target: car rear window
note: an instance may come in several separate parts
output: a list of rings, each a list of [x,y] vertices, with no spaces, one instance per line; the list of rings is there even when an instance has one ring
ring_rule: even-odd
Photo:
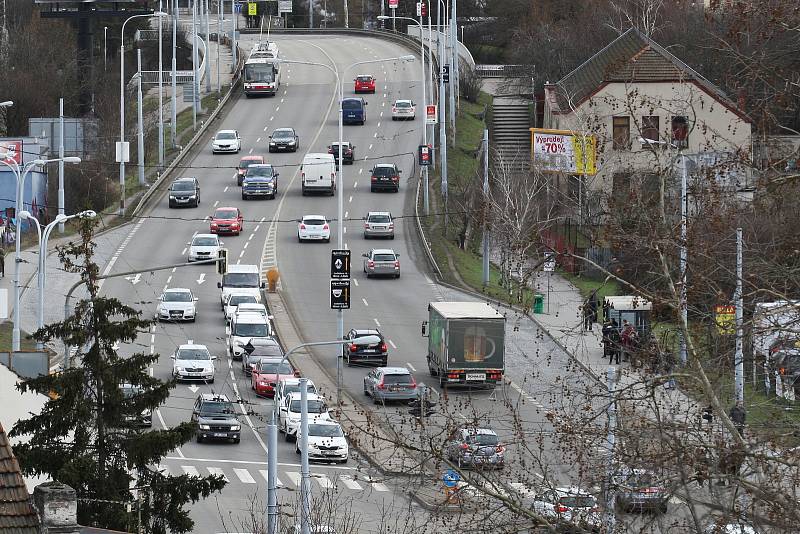
[[[320,226],[325,224],[327,222],[323,219],[304,219],[304,224],[314,226]]]
[[[362,104],[360,100],[343,100],[342,105],[342,109],[347,110],[358,110],[362,109]]]
[[[272,374],[291,375],[294,371],[289,363],[285,363],[279,367],[279,362],[271,362],[261,361],[258,365],[258,372],[266,374]]]
[[[372,215],[368,217],[368,221],[374,223],[387,223],[391,222],[390,216],[386,215]]]
[[[383,382],[386,384],[409,384],[413,382],[413,380],[410,374],[387,374],[383,376]]]
[[[497,436],[492,434],[472,434],[468,436],[467,441],[473,444],[491,446],[497,445],[499,441]]]
[[[411,103],[406,101],[400,101],[396,102],[395,106],[399,108],[409,108],[411,107]]]
[[[257,301],[253,295],[234,295],[230,297],[228,304],[231,306],[237,306],[243,303],[256,303]]]
[[[374,261],[384,262],[395,261],[395,256],[391,254],[376,254],[374,257]]]
[[[370,76],[359,76],[358,79],[359,82],[366,83],[364,82],[368,83],[372,81],[372,77]]]
[[[239,166],[240,169],[245,169],[254,164],[262,164],[263,162],[261,161],[249,159],[244,159],[240,161]]]
[[[255,324],[237,323],[235,329],[234,335],[241,337],[267,337],[269,334],[267,325],[263,324]]]
[[[376,176],[392,176],[396,175],[395,168],[391,166],[376,166],[373,170],[372,174]]]
[[[596,504],[594,497],[588,496],[564,496],[559,499],[559,503],[566,507],[571,508],[594,508]]]
[[[217,210],[214,216],[215,218],[224,219],[236,219],[238,214],[236,210],[231,210],[225,209],[227,210]]]
[[[307,400],[308,408],[308,413],[323,413],[327,410],[324,401],[313,399],[315,400]],[[292,412],[299,413],[301,409],[301,400],[293,400],[290,404],[290,409]]]

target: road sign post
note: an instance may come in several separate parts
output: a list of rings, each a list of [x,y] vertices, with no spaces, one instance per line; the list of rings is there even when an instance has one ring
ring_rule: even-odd
[[[432,147],[429,145],[419,145],[418,150],[418,164],[421,166],[427,166],[431,165],[432,159]]]
[[[350,279],[341,280],[332,279],[330,282],[330,307],[335,310],[350,309]]]
[[[449,83],[449,66],[448,64],[444,64],[443,66],[442,64],[442,79],[443,83]]]
[[[446,502],[451,503],[458,498],[457,490],[456,489],[461,479],[461,475],[453,469],[449,469],[442,474],[442,481],[444,485],[446,498]]]
[[[438,119],[437,106],[435,105],[426,105],[426,124],[438,124]]]
[[[348,249],[334,249],[331,253],[331,273],[330,275],[331,279],[350,279],[350,265],[351,251]]]

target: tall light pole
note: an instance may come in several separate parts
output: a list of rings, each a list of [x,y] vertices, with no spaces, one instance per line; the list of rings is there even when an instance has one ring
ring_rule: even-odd
[[[21,166],[12,160],[0,160],[0,163],[10,168],[15,175],[16,180],[15,213],[19,214],[24,206],[23,200],[24,184],[26,177],[34,167],[46,165],[51,162],[63,161],[67,163],[80,163],[81,159],[77,157],[64,157],[66,158],[37,159]],[[12,334],[12,351],[20,351],[20,295],[21,291],[19,267],[21,262],[21,241],[20,220],[18,214],[15,229],[15,256],[14,279],[14,324]],[[6,103],[0,103],[1,107],[9,107],[2,105]]]
[[[178,0],[174,0],[173,14],[172,19],[172,50],[171,73],[171,98],[172,102],[171,131],[172,145],[173,149],[177,147],[177,83],[176,79],[177,73],[177,62],[176,58],[177,38],[177,27],[179,11],[178,4]]]
[[[51,223],[47,224],[42,230],[41,222],[28,211],[23,210],[18,214],[18,219],[31,221],[35,223],[39,239],[38,275],[37,275],[39,291],[38,310],[38,329],[44,328],[44,300],[46,285],[46,272],[47,244],[52,230],[57,226],[63,225],[66,221],[75,218],[92,218],[96,217],[96,213],[90,209],[73,215],[67,216],[63,214],[58,214]],[[37,349],[41,350],[45,347],[41,341],[37,341]]]
[[[142,77],[141,48],[137,48],[137,131],[137,148],[138,170],[138,181],[142,187],[145,183],[145,160],[144,137],[143,106]]]
[[[163,170],[164,164],[164,127],[163,104],[163,56],[162,17],[158,17],[158,87],[159,93],[158,102],[159,110],[158,114],[159,118],[158,129],[158,152],[159,170]],[[159,0],[159,12],[163,12],[162,5],[163,0]]]
[[[104,71],[108,70],[107,69],[107,33],[108,27],[104,25],[103,32],[104,37],[103,46]]]
[[[339,114],[338,119],[339,143],[337,189],[337,245],[339,249],[344,249],[343,235],[344,217],[343,198],[344,194],[343,179],[344,166],[343,157],[343,112],[342,108],[343,92],[343,80],[340,76],[338,69],[322,63],[278,59],[278,63],[311,65],[325,68],[332,72],[336,78],[339,94]],[[342,70],[342,77],[350,69],[360,65],[396,61],[415,61],[415,55],[405,55],[396,57],[356,62],[348,66]],[[344,350],[341,344],[337,361],[337,395],[336,400],[338,405],[340,401],[341,379],[342,372],[341,368]],[[337,338],[343,341],[344,333],[344,311],[340,309],[337,312]]]
[[[441,39],[443,26],[441,25],[442,19],[441,14],[444,7],[445,17],[447,13],[447,7],[444,0],[439,0],[439,6],[437,10],[437,44],[440,70],[439,77],[439,92],[438,96],[439,116],[439,143],[440,161],[441,193],[445,206],[447,206],[448,178],[447,157],[447,135],[445,105],[446,97],[444,81],[441,70],[447,61],[445,57],[446,43],[446,32],[445,39]],[[429,215],[428,205],[426,204],[425,215]]]
[[[120,140],[117,150],[117,157],[119,164],[119,176],[120,196],[119,215],[124,217],[125,211],[125,164],[128,154],[128,150],[126,150],[125,133],[125,66],[124,55],[125,51],[124,42],[124,37],[125,25],[130,21],[136,18],[145,18],[166,16],[166,13],[158,11],[152,14],[143,14],[130,16],[123,22],[121,30],[120,59]]]
[[[268,534],[277,534],[278,517],[277,494],[277,437],[278,405],[274,403],[271,423],[267,424],[268,484],[267,530]],[[308,412],[306,379],[301,379],[301,426],[300,430],[301,438],[301,499],[302,505],[301,528],[304,533],[308,534],[309,530],[310,493],[307,436],[307,416]],[[336,345],[344,346],[345,340],[340,340],[303,343],[292,348],[285,353],[278,366],[278,372],[285,363],[290,355],[302,349],[309,347]],[[369,345],[379,343],[381,339],[377,336],[365,336],[353,341],[356,345]]]

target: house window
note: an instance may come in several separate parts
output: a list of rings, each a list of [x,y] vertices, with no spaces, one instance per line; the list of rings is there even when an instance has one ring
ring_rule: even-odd
[[[642,116],[641,129],[642,137],[647,140],[656,142],[660,140],[659,127],[659,116]],[[643,142],[642,148],[648,148],[651,143]]]
[[[687,116],[674,116],[671,121],[672,143],[678,148],[684,148],[688,147],[689,122]]]
[[[612,177],[612,198],[613,202],[626,202],[630,199],[631,191],[631,173],[627,172],[623,172],[619,173],[614,173]]]
[[[613,149],[618,150],[626,150],[630,148],[630,116],[620,116],[618,117],[613,117],[612,129],[613,141]]]

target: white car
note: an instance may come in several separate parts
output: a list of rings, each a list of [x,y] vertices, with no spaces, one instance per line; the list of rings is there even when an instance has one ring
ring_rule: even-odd
[[[347,440],[340,424],[332,420],[322,420],[308,424],[308,438],[309,460],[333,461],[339,463],[346,463],[349,456],[349,449]],[[299,445],[302,434],[298,433],[297,443],[295,447],[296,454],[300,454],[300,449]]]
[[[155,316],[157,321],[181,321],[185,320],[194,322],[196,319],[196,303],[199,299],[194,296],[191,290],[186,288],[171,288],[164,291],[160,297]]]
[[[242,359],[245,347],[252,338],[264,338],[271,337],[273,333],[268,319],[258,313],[243,313],[232,316],[228,341],[228,346],[232,359],[237,361]]]
[[[212,356],[205,345],[193,344],[185,344],[179,346],[171,357],[174,360],[173,365],[173,376],[177,381],[186,380],[198,380],[213,384],[214,382],[216,356]]]
[[[531,506],[534,512],[539,514],[558,527],[577,528],[589,531],[595,531],[601,528],[603,524],[603,519],[596,498],[585,490],[575,487],[563,487],[544,491],[535,496]]]
[[[302,242],[310,240],[319,241],[330,242],[330,226],[324,215],[305,215],[298,222],[298,241]]]
[[[236,312],[238,305],[248,303],[257,303],[258,301],[254,295],[250,293],[230,293],[225,296],[224,308],[224,312],[226,323],[230,322],[231,318]]]
[[[403,99],[396,100],[392,106],[392,120],[405,120],[407,119],[414,120],[416,115],[416,106],[411,100]]]
[[[219,252],[223,244],[216,234],[195,234],[188,246],[188,262],[215,259],[219,257]]]
[[[244,314],[257,314],[263,317],[265,321],[270,322],[273,318],[273,316],[269,314],[265,305],[260,303],[241,302],[232,313],[231,318],[232,322],[236,320],[237,316]]]
[[[276,406],[287,406],[290,398],[293,393],[299,393],[300,389],[300,378],[292,377],[280,377],[275,391],[274,402]],[[317,390],[312,380],[308,379],[307,382],[307,389],[308,393],[317,393]]]
[[[278,424],[279,430],[285,434],[285,440],[290,441],[296,437],[300,425],[301,409],[301,392],[290,394],[285,405],[279,406],[278,417]],[[332,420],[325,402],[323,398],[316,394],[309,393],[307,397],[309,421],[309,424],[325,421]]]
[[[215,136],[212,141],[212,153],[221,153],[225,152],[230,153],[238,153],[241,149],[241,139],[237,130],[220,130]]]

